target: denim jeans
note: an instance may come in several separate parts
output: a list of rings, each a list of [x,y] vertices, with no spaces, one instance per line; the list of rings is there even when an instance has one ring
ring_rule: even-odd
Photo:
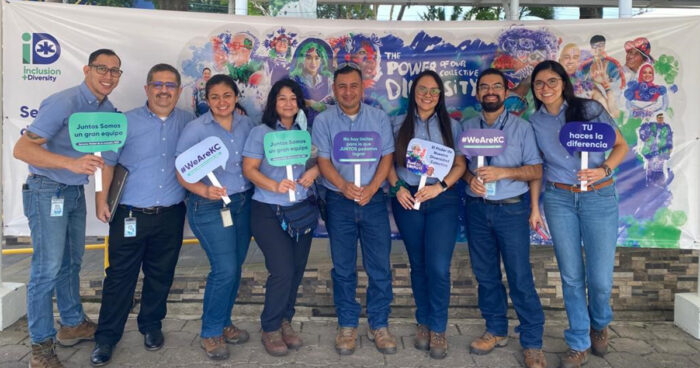
[[[388,326],[388,317],[390,313],[390,304],[393,297],[391,279],[390,260],[391,242],[386,195],[380,191],[364,206],[359,206],[355,201],[345,198],[341,193],[329,190],[326,195],[328,216],[326,225],[329,236],[333,266],[331,273],[333,284],[333,296],[340,327],[357,327],[361,308],[356,299],[357,277],[357,243],[360,239],[363,266],[368,277],[367,300],[367,314],[370,327],[376,329]]]
[[[79,274],[85,247],[86,211],[84,189],[82,185],[78,186],[61,184],[43,176],[30,175],[23,190],[23,201],[24,213],[29,222],[34,253],[31,262],[30,278],[27,290],[27,311],[29,334],[33,343],[37,343],[54,338],[56,332],[54,325],[52,297],[55,289],[58,310],[60,315],[61,324],[65,326],[76,326],[83,321],[84,315],[79,292]],[[51,198],[57,195],[63,198],[63,215],[59,217],[51,217]]]
[[[457,190],[453,188],[428,201],[421,203],[419,210],[407,210],[402,207],[396,198],[392,198],[392,211],[398,228],[406,248],[410,263],[411,271],[411,285],[416,306],[415,318],[419,324],[428,326],[431,331],[442,333],[446,330],[451,283],[450,274],[451,261],[455,245],[458,227],[459,197]],[[417,190],[417,187],[411,187],[410,191],[413,196]]]
[[[501,263],[502,259],[508,282],[509,294],[520,323],[516,330],[520,335],[520,342],[523,349],[541,348],[544,323],[544,314],[534,284],[530,261],[529,214],[529,204],[526,200],[513,204],[489,204],[481,198],[468,197],[466,209],[466,226],[471,265],[478,283],[478,304],[486,325],[486,330],[496,336],[506,336],[508,331],[507,311],[508,305],[505,287],[502,282]]]
[[[551,183],[547,183],[543,203],[547,223],[551,233],[556,257],[561,276],[564,302],[570,327],[564,333],[567,344],[574,350],[583,351],[590,347],[590,328],[600,330],[604,328],[612,321],[613,315],[609,301],[613,282],[613,271],[618,231],[618,200],[614,185],[591,191],[576,193],[554,187]]]
[[[240,284],[242,265],[246,257],[251,237],[250,222],[251,196],[252,190],[240,193],[236,193],[230,196],[231,202],[228,206],[233,220],[233,226],[223,227],[221,210],[224,206],[222,200],[212,201],[190,193],[187,198],[188,214],[188,220],[191,228],[206,253],[210,263],[211,269],[207,277],[203,305],[201,337],[205,338],[221,336],[224,328],[232,324],[231,315]]]

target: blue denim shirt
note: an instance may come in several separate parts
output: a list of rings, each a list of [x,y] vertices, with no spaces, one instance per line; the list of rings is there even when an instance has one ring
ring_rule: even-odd
[[[74,150],[71,144],[68,129],[69,116],[77,112],[115,112],[115,108],[106,97],[100,103],[84,82],[79,85],[56,93],[48,97],[41,102],[36,119],[32,123],[27,130],[48,140],[43,147],[53,153],[75,158],[86,154]],[[70,185],[83,185],[88,183],[88,175],[74,173],[66,169],[53,169],[37,167],[29,165],[29,173],[45,176],[57,182]]]
[[[499,167],[513,168],[528,165],[542,164],[533,130],[530,123],[504,110],[490,127],[483,117],[483,113],[464,122],[462,127],[464,131],[471,129],[502,129],[506,139],[506,149],[500,155],[485,159],[485,165]],[[527,182],[508,179],[503,179],[496,182],[496,194],[488,199],[496,200],[514,197],[529,191],[529,187]],[[470,157],[468,164],[468,168],[473,175],[478,168],[477,157]],[[466,192],[469,196],[478,197],[467,185]]]
[[[224,170],[220,167],[214,170],[214,174],[218,180],[227,190],[228,195],[245,191],[252,187],[251,183],[242,175],[242,155],[245,142],[250,132],[255,125],[249,117],[238,114],[234,112],[233,117],[232,131],[227,131],[218,123],[214,119],[210,111],[187,124],[177,143],[176,156],[208,137],[215,136],[221,139],[229,152],[229,157]],[[206,185],[212,185],[208,178],[201,179]]]
[[[262,160],[259,169],[262,174],[277,182],[287,178],[286,171],[286,167],[273,166],[268,163],[265,157],[263,142],[266,134],[273,131],[269,126],[262,124],[252,129],[246,141],[243,151],[243,156]],[[308,198],[308,191],[301,185],[297,183],[295,193],[297,202],[290,202],[288,193],[283,193],[273,192],[256,186],[252,198],[260,202],[284,206],[288,206]],[[305,172],[305,165],[292,165],[293,176],[295,181]],[[275,131],[285,131],[286,129],[278,120]],[[295,130],[300,130],[300,127],[295,123],[291,128]]]
[[[414,126],[414,138],[418,138],[440,144],[445,145],[440,129],[438,115],[435,113],[429,117],[427,122],[423,121],[418,114],[415,115]],[[420,175],[412,173],[405,167],[396,167],[396,172],[398,177],[409,185],[414,186],[418,186],[420,182]],[[455,119],[450,119],[451,123],[451,129],[453,137],[453,148],[455,151],[455,156],[459,155],[463,155],[458,148],[459,140],[462,130],[461,126]],[[393,132],[395,140],[406,116],[405,114],[393,118],[392,123]],[[426,182],[428,185],[436,183],[439,179],[435,178],[428,178]]]
[[[330,159],[339,174],[348,182],[354,182],[354,165],[340,163],[332,158],[333,140],[336,134],[345,131],[374,131],[380,133],[382,157],[394,152],[394,143],[391,124],[387,115],[384,111],[362,103],[359,112],[354,121],[349,118],[336,104],[317,116],[313,126],[312,142],[318,149],[319,157]],[[379,161],[369,164],[361,164],[361,186],[365,186],[370,183],[376,171]],[[339,191],[328,179],[322,178],[321,183],[330,190]]]
[[[171,206],[184,200],[185,189],[177,182],[175,162],[175,149],[178,139],[186,124],[195,117],[192,113],[175,108],[164,121],[150,110],[147,105],[129,111],[125,114],[127,118],[127,136],[124,146],[120,148],[118,152],[109,151],[102,154],[106,164],[113,166],[119,163],[128,169],[129,173],[120,202],[120,204],[129,205],[134,207]]]
[[[557,115],[550,114],[544,105],[529,117],[533,127],[537,143],[544,160],[544,178],[549,181],[574,185],[579,183],[577,173],[581,168],[580,155],[570,155],[560,142],[559,137],[560,130],[566,122],[565,114],[568,105],[565,101]],[[609,124],[617,131],[617,127],[615,122],[600,104],[590,101],[584,105],[587,115],[593,117],[589,121]],[[588,168],[598,168],[605,160],[605,152],[588,152],[589,161]],[[607,180],[607,177],[600,180]]]

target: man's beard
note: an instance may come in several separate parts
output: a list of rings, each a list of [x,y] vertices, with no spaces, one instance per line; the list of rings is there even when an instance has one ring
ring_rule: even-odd
[[[482,108],[485,112],[494,112],[500,109],[504,104],[504,100],[503,100],[498,96],[496,96],[497,100],[498,101],[488,102],[481,102]],[[488,97],[490,96],[484,96],[484,98]]]

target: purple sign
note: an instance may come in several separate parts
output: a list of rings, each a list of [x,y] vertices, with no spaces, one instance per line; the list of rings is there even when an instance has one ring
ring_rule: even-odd
[[[603,152],[612,149],[615,139],[615,132],[612,126],[606,123],[594,122],[570,122],[565,124],[560,131],[559,138],[561,143],[568,152],[572,155],[575,151],[596,152]]]
[[[468,157],[485,156],[497,156],[505,150],[506,146],[506,139],[503,131],[496,129],[469,129],[462,133],[460,137],[459,149]]]
[[[346,131],[336,134],[333,140],[333,158],[340,163],[354,164],[371,163],[379,160],[381,156],[381,137],[377,132],[369,131]]]

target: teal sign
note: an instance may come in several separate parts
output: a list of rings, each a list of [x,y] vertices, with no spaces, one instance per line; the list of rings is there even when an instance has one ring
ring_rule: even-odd
[[[303,130],[289,130],[285,131],[270,132],[265,135],[263,140],[265,156],[269,164],[277,167],[291,165],[304,165],[310,157],[311,153],[311,139],[308,131]]]
[[[116,150],[123,146],[127,135],[127,120],[124,114],[120,113],[96,112],[93,113],[81,112],[72,114],[69,118],[69,134],[72,146],[76,151],[86,153],[92,153]]]

